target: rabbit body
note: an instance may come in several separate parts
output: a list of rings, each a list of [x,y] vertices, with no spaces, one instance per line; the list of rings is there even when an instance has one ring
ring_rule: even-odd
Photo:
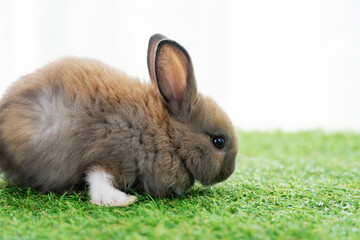
[[[94,60],[73,58],[66,58],[23,78],[13,86],[0,104],[1,159],[10,158],[14,161],[0,161],[1,165],[6,171],[7,178],[23,186],[29,186],[43,191],[70,192],[81,186],[84,174],[89,167],[99,164],[112,172],[122,170],[115,181],[118,188],[125,189],[131,186],[138,188],[157,196],[164,196],[172,190],[181,193],[194,182],[178,156],[171,157],[174,148],[169,137],[169,116],[163,105],[155,88],[150,84],[142,83],[100,62]]]

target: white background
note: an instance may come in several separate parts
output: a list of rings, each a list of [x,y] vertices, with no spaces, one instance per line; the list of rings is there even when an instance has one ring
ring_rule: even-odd
[[[190,1],[118,1],[68,0],[56,1],[50,0],[36,1],[0,0],[0,95],[16,79],[60,57],[69,55],[96,58],[147,81],[148,77],[146,58],[148,39],[153,33],[161,33],[181,43],[189,52],[192,58],[200,91],[213,97],[228,112],[235,126],[244,129],[279,129],[290,131],[317,128],[329,130],[360,130],[360,0],[322,1],[315,0],[305,1],[270,1],[266,0],[254,1]]]

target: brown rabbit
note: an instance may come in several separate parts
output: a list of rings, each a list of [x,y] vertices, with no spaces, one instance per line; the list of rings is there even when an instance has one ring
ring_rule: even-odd
[[[213,100],[198,93],[191,60],[186,50],[177,43],[158,34],[150,39],[148,53],[148,66],[152,83],[142,83],[96,60],[73,58],[65,58],[23,77],[12,86],[2,99],[0,106],[0,167],[9,181],[24,187],[31,187],[43,192],[51,191],[63,193],[81,189],[86,185],[92,202],[99,205],[114,206],[126,206],[135,201],[137,197],[125,194],[131,189],[157,197],[163,197],[175,194],[182,194],[194,184],[194,180],[198,180],[204,185],[211,185],[226,179],[234,172],[237,149],[237,142],[233,127],[227,116]]]

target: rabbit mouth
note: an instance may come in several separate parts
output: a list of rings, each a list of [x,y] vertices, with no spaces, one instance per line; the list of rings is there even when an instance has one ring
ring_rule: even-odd
[[[235,159],[234,161],[230,161],[229,163],[223,165],[219,172],[218,173],[210,182],[210,184],[203,184],[206,185],[212,185],[217,183],[222,182],[229,178],[231,176],[235,169],[235,164],[236,166]]]
[[[230,177],[234,171],[234,170],[230,171],[221,171],[220,173],[216,178],[217,182],[221,182],[224,181]]]

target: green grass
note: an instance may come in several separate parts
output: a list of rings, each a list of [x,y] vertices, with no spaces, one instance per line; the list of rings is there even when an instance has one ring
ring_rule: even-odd
[[[23,190],[8,184],[0,179],[0,238],[7,239],[182,239],[359,239],[360,233],[360,134],[348,132],[342,133],[325,133],[321,131],[314,131],[294,133],[285,133],[277,132],[239,132],[240,147],[236,171],[230,179],[223,183],[208,188],[197,185],[187,194],[181,198],[165,199],[153,199],[148,196],[138,196],[139,201],[128,208],[108,208],[91,205],[85,195],[60,196],[53,194],[42,195],[33,190]]]

